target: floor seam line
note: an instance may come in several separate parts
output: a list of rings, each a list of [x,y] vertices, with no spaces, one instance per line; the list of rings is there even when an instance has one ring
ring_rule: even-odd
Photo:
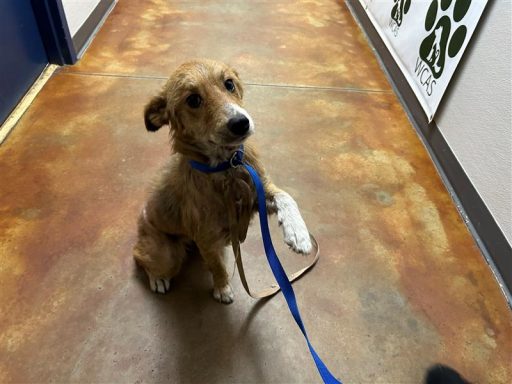
[[[270,83],[266,84],[260,83],[255,83],[245,82],[246,85],[265,87],[285,88],[296,89],[312,90],[323,91],[349,92],[368,93],[382,93],[391,94],[394,92],[391,90],[368,89],[366,88],[342,87],[316,86],[302,85],[280,84],[274,84]]]
[[[359,88],[351,87],[341,87],[319,86],[295,84],[285,84],[263,83],[245,82],[246,85],[260,87],[277,88],[301,90],[324,91],[343,92],[364,93],[393,94],[393,90]],[[134,75],[128,74],[106,73],[90,72],[68,71],[62,71],[59,73],[82,76],[94,76],[118,78],[144,79],[159,80],[167,80],[167,77],[147,75]]]
[[[66,74],[82,76],[96,76],[105,77],[124,78],[143,79],[166,80],[168,77],[153,76],[149,75],[137,75],[125,74],[109,73],[89,72],[67,71],[61,71],[60,74]]]

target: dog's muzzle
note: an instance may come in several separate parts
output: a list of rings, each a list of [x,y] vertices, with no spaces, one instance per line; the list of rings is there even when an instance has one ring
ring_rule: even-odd
[[[231,133],[232,133],[237,136],[243,136],[247,134],[250,128],[250,122],[248,118],[244,115],[240,113],[237,113],[237,115],[229,119],[227,123],[227,127]]]
[[[226,127],[229,133],[239,138],[244,138],[254,133],[254,124],[250,116],[245,109],[236,104],[232,103],[228,103],[225,107],[227,111],[228,119]]]

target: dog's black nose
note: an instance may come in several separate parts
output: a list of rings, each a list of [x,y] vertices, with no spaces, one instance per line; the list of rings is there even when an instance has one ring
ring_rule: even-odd
[[[227,124],[228,129],[234,134],[240,136],[241,136],[245,135],[248,131],[250,127],[250,123],[248,118],[244,115],[242,114],[238,114],[238,115],[230,119]]]

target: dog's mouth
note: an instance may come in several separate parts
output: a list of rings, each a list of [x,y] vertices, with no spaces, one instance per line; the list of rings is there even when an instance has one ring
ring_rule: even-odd
[[[240,136],[232,137],[230,141],[229,141],[227,145],[230,146],[238,146],[242,144],[251,136],[252,132],[249,132],[242,136]]]
[[[224,135],[217,140],[208,140],[209,144],[214,145],[222,149],[231,150],[235,150],[247,140],[251,136],[252,132],[248,132],[242,136],[237,136],[233,137],[233,135]]]

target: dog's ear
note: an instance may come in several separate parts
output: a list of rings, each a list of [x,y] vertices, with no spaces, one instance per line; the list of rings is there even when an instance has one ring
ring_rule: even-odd
[[[167,104],[166,99],[163,93],[153,97],[145,107],[144,112],[144,118],[146,129],[153,132],[156,131],[164,125],[169,124],[169,119],[167,114],[166,105]]]

